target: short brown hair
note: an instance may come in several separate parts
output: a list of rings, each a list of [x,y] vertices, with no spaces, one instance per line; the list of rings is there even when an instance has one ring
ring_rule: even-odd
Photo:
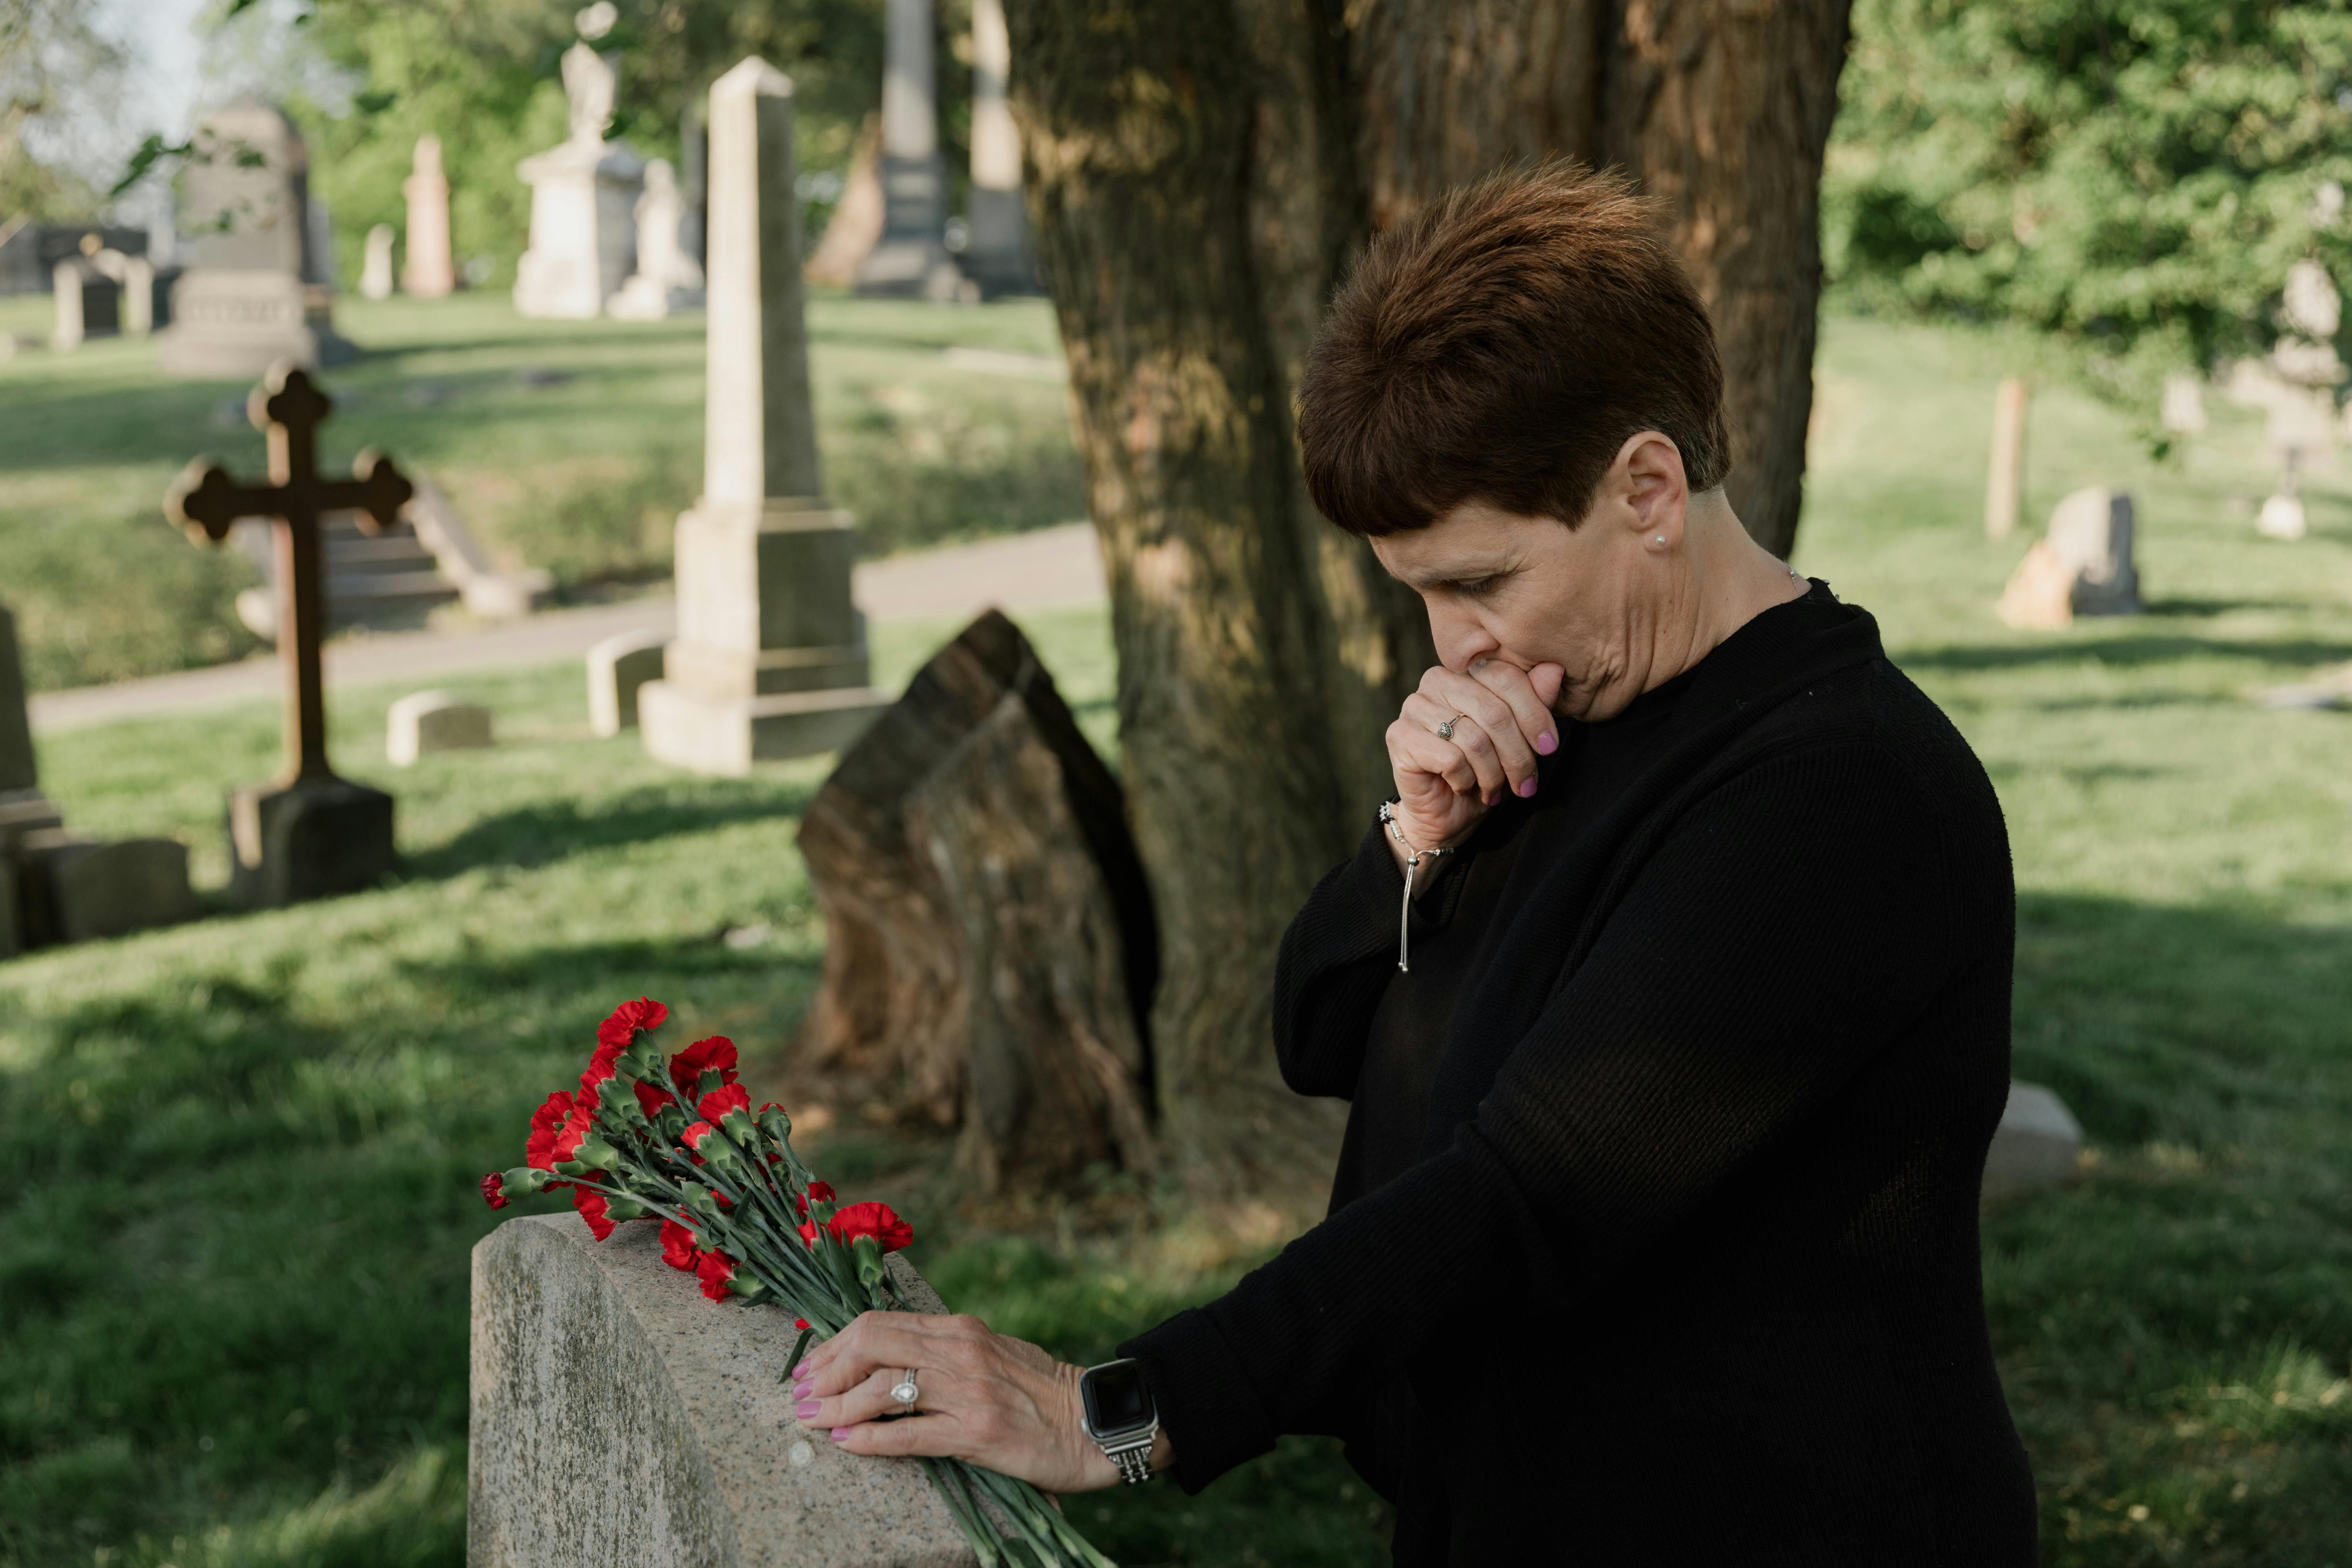
[[[1660,431],[1677,446],[1694,494],[1720,485],[1729,468],[1720,362],[1706,310],[1663,237],[1652,207],[1623,176],[1554,163],[1491,176],[1452,192],[1375,241],[1337,299],[1304,374],[1297,416],[1306,479],[1316,506],[1339,527],[1365,537],[1421,529],[1467,500],[1577,525],[1623,440],[1645,428]]]

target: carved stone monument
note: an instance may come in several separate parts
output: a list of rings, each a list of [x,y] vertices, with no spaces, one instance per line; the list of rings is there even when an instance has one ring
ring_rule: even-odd
[[[529,248],[520,259],[513,296],[517,310],[530,317],[584,319],[597,317],[633,269],[635,253],[635,213],[644,185],[645,162],[629,143],[605,142],[617,88],[613,66],[590,45],[612,25],[603,7],[592,6],[581,13],[583,35],[562,58],[562,75],[571,109],[569,139],[562,145],[522,161],[517,173],[533,189]]]
[[[2068,495],[2053,509],[2044,538],[2033,545],[2011,579],[1997,612],[2005,622],[2021,629],[2054,629],[2069,625],[2077,616],[2139,614],[2142,609],[2135,557],[2135,513],[2129,494],[2091,486]]]
[[[362,270],[359,284],[360,294],[372,301],[388,299],[394,290],[393,253],[395,235],[390,225],[378,224],[372,226],[365,237]]]
[[[307,150],[297,130],[281,111],[249,99],[218,110],[198,131],[184,177],[182,223],[193,255],[173,290],[170,325],[154,337],[159,363],[170,374],[195,377],[257,376],[282,359],[302,368],[342,363],[356,352],[332,330],[331,261],[320,244],[309,190]]]
[[[320,649],[325,614],[320,521],[325,513],[356,512],[367,532],[393,527],[414,491],[388,458],[361,452],[351,480],[327,480],[317,474],[316,429],[333,405],[299,368],[281,363],[248,399],[248,417],[268,437],[270,484],[246,486],[201,458],[191,463],[166,495],[165,513],[197,542],[224,541],[237,520],[253,516],[272,519],[280,605],[278,647],[287,679],[286,770],[275,782],[234,791],[229,805],[233,891],[247,903],[275,905],[364,889],[395,867],[393,797],[335,774],[328,763]]]
[[[709,93],[706,477],[701,500],[677,521],[675,552],[679,636],[666,651],[664,678],[640,689],[639,723],[650,754],[705,773],[743,774],[755,761],[832,751],[852,740],[889,700],[870,686],[863,622],[849,595],[855,539],[852,519],[824,500],[810,395],[802,290],[792,83],[757,58],[744,60],[716,81]]]
[[[412,173],[402,184],[406,205],[406,226],[401,289],[416,298],[439,298],[450,293],[455,286],[449,210],[449,187],[443,172],[441,146],[438,137],[427,134],[419,138],[414,150]]]
[[[608,303],[608,312],[617,320],[662,320],[674,311],[701,308],[704,301],[704,276],[700,265],[685,250],[681,236],[687,212],[686,200],[669,163],[657,158],[646,165],[645,190],[635,209],[636,269]]]
[[[885,208],[882,236],[860,268],[856,289],[860,294],[947,300],[959,297],[965,280],[944,243],[947,188],[946,170],[938,144],[931,0],[887,0],[887,53],[883,99],[881,177]]]
[[[467,1561],[477,1568],[572,1568],[575,1564],[654,1564],[699,1568],[972,1568],[976,1559],[918,1461],[851,1456],[795,1418],[790,1381],[778,1378],[798,1336],[786,1310],[704,1300],[694,1278],[664,1263],[656,1223],[630,1221],[599,1244],[575,1214],[509,1219],[473,1248]],[[938,1297],[897,1254],[887,1265],[919,1310],[944,1311]]]
[[[1037,284],[1022,194],[1022,151],[1009,100],[1010,39],[1002,0],[973,0],[971,23],[973,53],[971,116],[971,175],[967,199],[968,244],[962,258],[963,269],[986,296],[1035,292]]]

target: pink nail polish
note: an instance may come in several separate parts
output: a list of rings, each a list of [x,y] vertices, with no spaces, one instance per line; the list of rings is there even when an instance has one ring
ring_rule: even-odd
[[[1558,742],[1556,735],[1548,731],[1538,737],[1535,743],[1536,749],[1539,754],[1549,755],[1556,750]]]
[[[795,1405],[795,1416],[804,1419],[814,1416],[818,1413],[820,1406],[819,1402],[813,1399],[803,1399]]]
[[[1487,793],[1484,797],[1484,805],[1490,807],[1497,804],[1502,796],[1499,791]]]
[[[1538,779],[1530,775],[1517,786],[1517,794],[1522,798],[1532,797],[1538,791]]]
[[[813,1391],[813,1379],[801,1379],[793,1385],[793,1394],[796,1399],[807,1398]]]
[[[831,1429],[829,1436],[832,1440],[837,1443],[845,1439],[852,1428],[845,1426],[838,1426]]]
[[[796,1380],[806,1380],[814,1376],[813,1362],[804,1360],[792,1370]]]

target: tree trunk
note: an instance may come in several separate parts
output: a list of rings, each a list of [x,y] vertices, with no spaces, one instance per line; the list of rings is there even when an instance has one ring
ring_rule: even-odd
[[[1151,1024],[1164,1135],[1185,1167],[1213,1188],[1328,1159],[1338,1120],[1282,1089],[1268,1047],[1271,973],[1282,930],[1317,878],[1349,850],[1390,788],[1380,734],[1433,657],[1419,605],[1381,573],[1366,547],[1324,524],[1306,498],[1291,433],[1292,398],[1326,303],[1370,235],[1454,184],[1518,161],[1565,155],[1628,166],[1662,197],[1724,342],[1735,456],[1734,500],[1758,538],[1784,554],[1794,540],[1819,274],[1815,192],[1845,37],[1844,0],[1013,0],[1015,110],[1024,133],[1034,226],[1070,363],[1073,408],[1109,572],[1125,767],[1136,835],[1158,901],[1165,967]]]

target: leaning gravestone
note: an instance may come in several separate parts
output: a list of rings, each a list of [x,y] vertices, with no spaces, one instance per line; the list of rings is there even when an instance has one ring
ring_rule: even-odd
[[[2005,622],[2021,629],[2053,629],[2068,626],[2077,616],[2137,615],[2142,610],[2135,556],[2136,530],[2133,502],[2128,493],[2092,486],[2068,495],[2053,510],[2043,539],[2035,542],[2011,579],[1997,612]]]
[[[666,762],[710,773],[745,774],[755,761],[829,752],[853,739],[888,702],[870,683],[863,623],[849,593],[856,537],[851,518],[824,500],[810,393],[803,302],[791,81],[764,61],[751,58],[730,70],[710,88],[705,487],[698,503],[677,521],[675,552],[679,637],[667,649],[664,678],[640,689],[639,722],[648,752]]]
[[[694,1278],[664,1263],[656,1223],[630,1221],[599,1244],[575,1214],[510,1219],[473,1249],[467,1559],[470,1568],[572,1568],[576,1564],[626,1564],[646,1568],[968,1568],[976,1559],[917,1461],[848,1455],[795,1418],[784,1363],[797,1337],[791,1314],[778,1307],[704,1300]],[[895,1254],[887,1265],[919,1310],[944,1311],[935,1293]]]
[[[184,177],[183,226],[190,237],[191,260],[173,289],[170,326],[155,335],[158,362],[169,374],[195,377],[244,378],[261,374],[281,359],[302,368],[341,363],[357,352],[331,329],[331,263],[320,246],[309,188],[307,147],[290,121],[276,108],[247,99],[211,114],[197,133]]]

